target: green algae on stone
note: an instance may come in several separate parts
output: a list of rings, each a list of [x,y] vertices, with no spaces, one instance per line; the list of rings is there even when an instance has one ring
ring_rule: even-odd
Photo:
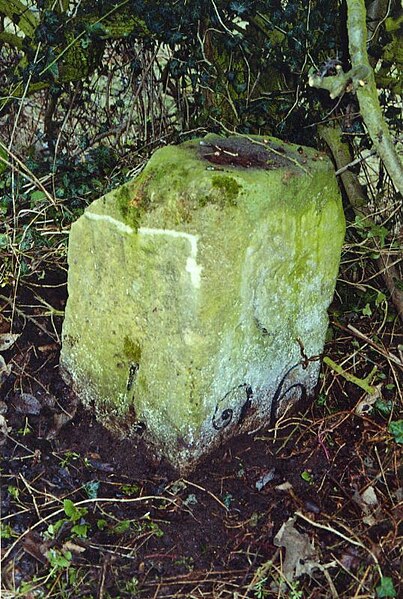
[[[328,323],[326,310],[332,299],[344,233],[344,218],[336,179],[330,161],[315,150],[287,144],[272,138],[225,139],[212,136],[156,151],[138,178],[92,203],[81,218],[72,225],[69,248],[69,295],[64,323],[61,365],[86,405],[94,407],[99,419],[120,434],[135,433],[140,423],[145,426],[144,438],[160,453],[184,471],[226,438],[262,426],[303,396],[311,394],[317,382],[320,362],[312,358],[321,354]]]
[[[220,192],[220,203],[226,202],[227,203],[234,206],[236,205],[237,198],[242,188],[240,184],[232,177],[220,175],[212,176],[212,187]]]
[[[123,351],[124,355],[128,358],[133,362],[139,364],[141,357],[141,347],[138,341],[130,339],[127,335],[124,338]]]

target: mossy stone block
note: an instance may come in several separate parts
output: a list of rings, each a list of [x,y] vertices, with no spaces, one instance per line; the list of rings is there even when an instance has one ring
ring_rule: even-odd
[[[61,360],[62,370],[86,405],[93,406],[99,419],[123,437],[141,432],[156,452],[168,458],[173,465],[185,472],[214,447],[231,436],[266,425],[303,396],[311,395],[316,385],[328,321],[327,310],[333,296],[345,226],[341,200],[332,164],[325,156],[310,148],[294,146],[272,138],[234,136],[227,138],[212,135],[156,151],[141,174],[132,181],[92,203],[71,228],[69,247],[68,299],[65,316]]]

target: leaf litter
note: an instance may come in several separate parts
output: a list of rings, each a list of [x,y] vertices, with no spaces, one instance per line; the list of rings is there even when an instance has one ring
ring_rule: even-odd
[[[6,350],[1,391],[0,436],[3,455],[2,485],[3,593],[37,592],[39,596],[84,596],[161,598],[166,597],[290,597],[291,591],[304,597],[349,599],[354,596],[373,597],[379,587],[379,593],[400,593],[398,572],[400,567],[402,486],[399,477],[400,423],[390,412],[397,403],[395,370],[398,366],[383,356],[376,366],[386,376],[372,386],[382,385],[382,399],[373,401],[358,386],[324,365],[318,397],[325,399],[281,420],[274,429],[260,430],[253,436],[241,436],[214,452],[185,481],[164,462],[149,456],[140,436],[130,441],[116,439],[82,408],[58,375],[54,335],[47,337],[47,319],[16,319],[23,336]],[[354,336],[336,332],[326,348],[335,363],[351,349],[357,374],[365,379],[371,369],[366,360],[373,360],[372,348],[358,355]],[[46,299],[51,305],[60,305],[60,288],[48,289]],[[75,506],[68,513],[61,507],[67,499]],[[377,408],[391,405],[386,413]]]

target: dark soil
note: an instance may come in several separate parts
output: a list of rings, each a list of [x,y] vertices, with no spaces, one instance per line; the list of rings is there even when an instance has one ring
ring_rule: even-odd
[[[1,385],[1,410],[9,428],[2,440],[2,517],[6,532],[3,542],[3,581],[13,597],[258,597],[373,597],[382,570],[383,576],[399,572],[399,523],[402,515],[396,454],[387,450],[391,440],[381,414],[355,415],[354,408],[363,395],[360,389],[324,371],[317,399],[306,412],[280,421],[276,428],[236,438],[207,457],[187,479],[180,478],[165,462],[151,459],[140,437],[136,441],[117,440],[81,406],[57,373],[61,318],[47,316],[33,292],[57,310],[63,309],[67,292],[62,278],[57,275],[40,288],[26,285],[14,314],[14,330],[22,334],[3,355],[12,370]],[[274,539],[284,522],[295,516],[295,528],[314,542],[316,569],[284,586],[284,549],[276,546]],[[327,351],[336,355],[341,342],[345,351],[355,341],[337,328]],[[63,501],[68,499],[89,511],[73,520],[63,510]],[[56,556],[70,552],[68,567],[49,568],[49,552],[53,549]],[[377,504],[367,507],[360,498],[368,487],[375,488]],[[12,307],[6,304],[0,318],[0,333],[8,330]],[[86,527],[77,533],[73,527],[78,523]]]

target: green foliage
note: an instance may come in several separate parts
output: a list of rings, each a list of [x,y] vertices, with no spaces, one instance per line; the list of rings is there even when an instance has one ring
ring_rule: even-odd
[[[310,484],[313,484],[313,480],[312,473],[308,471],[303,471],[301,474],[301,478],[306,482]]]
[[[263,599],[268,596],[268,592],[266,588],[267,578],[265,577],[260,580],[254,584],[253,589],[254,597],[257,599]]]
[[[79,524],[75,524],[72,528],[71,530],[74,535],[80,538],[87,538],[88,536],[88,532],[90,527],[89,524],[85,523],[81,523]]]
[[[69,551],[65,551],[61,552],[53,548],[47,552],[47,556],[51,567],[55,570],[62,570],[69,567],[71,565],[72,557],[72,553]]]
[[[377,400],[375,403],[375,407],[382,416],[387,417],[391,414],[393,408],[393,404],[391,401],[381,400]],[[388,388],[388,385],[386,385],[385,388]]]
[[[131,525],[131,521],[129,520],[122,520],[110,529],[109,533],[114,533],[120,535],[125,533],[130,529]]]
[[[382,60],[380,68],[375,72],[377,84],[397,94],[402,94],[402,79],[401,75],[403,67],[403,50],[401,41],[402,37],[403,17],[403,13],[395,17],[391,16],[385,20],[385,29],[381,31],[381,39],[372,53],[377,52],[381,52]],[[395,118],[399,119],[398,113],[395,113]]]
[[[19,497],[19,493],[20,493],[18,488],[14,486],[9,485],[7,488],[8,492],[12,498],[16,501],[18,501]]]
[[[47,529],[43,536],[47,539],[57,539],[62,530],[69,529],[73,536],[81,538],[87,538],[90,526],[84,517],[89,511],[85,508],[77,508],[75,504],[69,499],[64,499],[63,506],[66,518],[62,518],[48,525]]]
[[[378,225],[363,218],[358,216],[355,217],[354,225],[357,231],[362,238],[365,239],[375,238],[379,240],[380,246],[381,248],[385,247],[385,242],[386,238],[389,233],[388,229],[386,227]]]
[[[96,524],[98,529],[102,531],[103,530],[107,527],[107,520],[105,519],[98,519]]]
[[[120,487],[123,494],[129,497],[134,496],[138,496],[140,492],[140,488],[139,485],[133,484],[124,484]]]
[[[380,583],[376,589],[378,599],[385,598],[393,598],[397,596],[394,586],[392,578],[388,577],[381,577]]]
[[[291,583],[289,594],[289,599],[302,599],[303,597],[303,590],[299,590],[299,581],[294,581],[296,582]]]
[[[66,451],[63,458],[61,459],[59,463],[61,468],[65,468],[72,463],[72,461],[76,460],[80,458],[80,454],[76,452],[68,451]]]
[[[97,498],[100,485],[99,481],[89,481],[84,485],[84,489],[89,499],[93,499]]]
[[[229,493],[227,493],[223,498],[223,502],[227,509],[231,509],[230,508],[234,500],[234,496]]]
[[[5,161],[8,161],[8,155],[6,151],[0,145],[0,175],[6,171],[8,167]]]
[[[326,406],[326,405],[328,398],[326,394],[327,393],[320,392],[316,400],[316,404],[321,407]]]
[[[26,436],[30,434],[32,434],[32,429],[28,421],[28,419],[26,419],[23,427],[17,430],[17,433],[22,436]]]
[[[403,419],[399,419],[401,420],[392,421],[389,425],[389,431],[393,436],[397,444],[403,444]]]
[[[184,568],[187,572],[192,572],[194,568],[194,559],[190,556],[185,556],[175,560],[174,564],[177,566]]]
[[[137,596],[138,591],[139,583],[138,579],[135,577],[133,577],[122,585],[122,591],[127,593],[130,594],[130,597],[134,597]]]
[[[46,531],[45,530],[44,537],[47,539],[56,539],[59,533],[66,521],[65,519],[59,519],[53,523],[49,524]]]
[[[0,249],[4,249],[8,247],[10,240],[8,235],[4,233],[1,233],[0,236]]]
[[[34,35],[23,44],[24,56],[16,73],[24,83],[52,86],[60,93],[67,82],[88,79],[97,68],[100,72],[107,67],[109,57],[104,54],[105,40],[121,38],[153,50],[160,44],[164,44],[172,51],[165,69],[179,89],[188,90],[187,101],[194,124],[215,126],[211,118],[224,121],[244,132],[258,132],[262,128],[271,131],[294,104],[294,97],[287,92],[299,86],[300,97],[309,107],[305,117],[309,122],[321,106],[306,85],[307,64],[306,59],[307,49],[319,66],[330,54],[343,53],[339,43],[338,0],[319,0],[311,7],[301,0],[284,4],[274,0],[218,2],[203,0],[168,3],[139,0],[124,0],[119,3],[109,0],[98,3],[87,0],[79,3],[74,16],[67,18],[56,4],[53,11],[37,0],[28,11],[36,23]],[[288,120],[282,123],[283,132],[298,138],[301,131],[301,112],[295,109]],[[141,72],[142,68],[138,60],[132,59],[133,73]]]
[[[69,520],[74,523],[81,519],[87,514],[88,510],[85,508],[77,508],[73,502],[69,499],[65,499],[63,503],[64,511]]]
[[[99,518],[96,523],[98,530],[102,531],[106,531],[108,535],[123,535],[127,533],[139,535],[147,535],[158,537],[162,537],[164,533],[157,523],[150,519],[136,520],[127,519],[121,520],[113,524],[109,524],[108,520],[104,518]]]
[[[0,538],[5,540],[7,539],[16,538],[20,535],[16,532],[15,532],[11,525],[0,522]]]

